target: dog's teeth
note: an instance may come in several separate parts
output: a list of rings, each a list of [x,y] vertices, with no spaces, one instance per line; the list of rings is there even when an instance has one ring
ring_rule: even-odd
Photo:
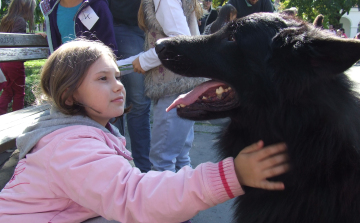
[[[203,95],[202,100],[206,100],[208,98],[204,96]]]
[[[217,89],[216,90],[216,94],[218,99],[221,99],[222,97],[222,93],[225,92],[224,90],[221,86]]]
[[[221,95],[224,91],[224,90],[221,86],[217,89],[216,90],[216,94],[219,95],[220,94]]]
[[[180,107],[185,107],[187,105],[181,104],[180,103]]]
[[[231,87],[228,87],[227,90],[231,90]]]

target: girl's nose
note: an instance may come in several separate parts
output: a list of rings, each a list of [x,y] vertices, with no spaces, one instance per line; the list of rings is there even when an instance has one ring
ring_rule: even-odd
[[[115,92],[116,92],[120,91],[124,89],[124,86],[121,81],[120,81],[116,79],[116,80],[113,87],[114,91]]]

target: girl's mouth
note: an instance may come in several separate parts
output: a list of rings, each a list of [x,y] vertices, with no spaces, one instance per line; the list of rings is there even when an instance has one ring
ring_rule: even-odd
[[[121,96],[122,97],[118,97],[112,100],[111,102],[124,102],[124,98]]]

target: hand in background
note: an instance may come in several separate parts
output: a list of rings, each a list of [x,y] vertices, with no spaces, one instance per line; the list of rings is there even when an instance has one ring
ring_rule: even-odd
[[[285,143],[281,143],[268,146],[263,148],[264,144],[262,140],[249,146],[242,150],[234,160],[236,174],[241,185],[244,185],[257,188],[271,190],[283,190],[285,187],[282,182],[276,182],[268,181],[267,179],[284,173],[288,171],[290,167],[288,161],[288,156],[286,152],[286,147]]]
[[[35,33],[35,35],[40,35],[45,38],[47,37],[46,33],[42,32],[40,33]]]
[[[137,57],[132,63],[135,73],[136,72],[140,73],[145,74],[145,70],[143,70],[140,64],[139,57]]]

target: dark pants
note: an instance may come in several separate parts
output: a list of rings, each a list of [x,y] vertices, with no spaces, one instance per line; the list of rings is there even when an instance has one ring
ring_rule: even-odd
[[[8,62],[0,63],[0,67],[5,76],[7,81],[2,85],[3,91],[0,97],[0,115],[7,113],[8,104],[13,101],[12,109],[14,111],[24,108],[25,84],[25,73],[24,62],[17,61],[15,62]]]

